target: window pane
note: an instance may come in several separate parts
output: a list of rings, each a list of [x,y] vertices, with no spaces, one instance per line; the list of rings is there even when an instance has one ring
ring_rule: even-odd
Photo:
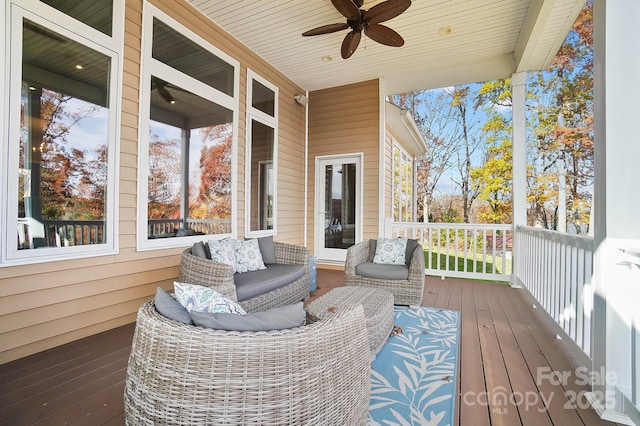
[[[23,80],[22,85],[18,209],[18,250],[50,246],[68,246],[105,243],[105,237],[108,136],[108,86],[110,59],[76,42],[26,20],[23,29]]]
[[[228,95],[233,97],[234,79],[234,70],[233,66],[220,59],[208,50],[198,45],[156,18],[153,25],[153,42],[152,57]]]
[[[273,173],[274,129],[252,119],[251,127],[251,159],[250,178],[251,180],[250,231],[273,229],[274,178]]]
[[[328,220],[325,227],[325,248],[330,248],[345,249],[354,244],[355,238],[356,206],[356,175],[357,169],[355,163],[339,163],[326,166],[325,171],[325,212],[328,213],[325,220]]]
[[[400,215],[401,203],[401,191],[400,184],[401,186],[400,165],[400,150],[396,147],[394,147],[393,154],[393,215],[394,221],[400,221],[401,213]]]
[[[82,22],[110,36],[112,35],[113,0],[70,1],[68,0],[41,0],[41,1]]]
[[[227,109],[192,93],[177,85],[152,76],[151,113],[149,144],[148,213],[148,238],[158,238],[200,234],[218,234],[231,232],[231,157],[233,112]]]
[[[275,93],[270,89],[266,87],[257,81],[253,79],[252,88],[252,106],[257,109],[273,117],[275,109]]]
[[[396,145],[393,146],[393,169],[392,173],[393,185],[393,217],[395,221],[404,222],[409,222],[413,220],[413,160]]]

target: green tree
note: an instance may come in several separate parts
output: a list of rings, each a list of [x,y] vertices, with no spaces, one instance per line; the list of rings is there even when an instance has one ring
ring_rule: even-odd
[[[487,118],[482,127],[482,131],[487,148],[483,165],[472,169],[471,174],[473,185],[479,193],[478,199],[487,202],[491,209],[479,212],[480,218],[493,223],[510,223],[512,219],[512,145],[512,100],[510,79],[487,81],[481,86],[475,99],[475,108],[484,110]]]

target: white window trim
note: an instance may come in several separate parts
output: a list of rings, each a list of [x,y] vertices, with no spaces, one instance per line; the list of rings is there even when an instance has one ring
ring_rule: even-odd
[[[137,228],[137,251],[145,251],[188,246],[203,239],[217,239],[237,235],[237,157],[239,110],[239,97],[240,63],[148,2],[144,2],[143,9],[141,62],[139,110],[138,189],[137,205],[138,209]],[[148,212],[148,140],[150,121],[150,107],[149,103],[151,88],[150,74],[171,80],[188,87],[197,87],[195,93],[232,111],[234,119],[232,125],[232,158],[231,171],[232,177],[231,232],[227,234],[185,236],[177,238],[149,239],[147,234]],[[234,67],[234,78],[233,97],[223,93],[151,57],[153,40],[153,18],[158,19],[230,65]]]
[[[247,69],[247,81],[246,85],[247,89],[246,100],[246,130],[245,165],[245,236],[250,237],[259,237],[273,235],[277,235],[277,225],[278,171],[278,106],[279,92],[278,87],[268,81],[250,69]],[[274,189],[273,214],[273,229],[267,230],[251,231],[251,218],[249,213],[251,210],[251,142],[251,127],[252,119],[274,129],[273,163]],[[273,117],[252,106],[252,99],[253,79],[274,92],[274,115]]]
[[[2,184],[5,191],[2,197],[3,229],[0,233],[2,243],[0,266],[11,266],[118,254],[119,240],[118,226],[119,218],[117,204],[119,189],[118,181],[121,97],[121,79],[123,66],[122,43],[124,32],[124,1],[114,0],[112,37],[81,23],[75,19],[56,9],[36,0],[15,0],[7,3],[4,11],[5,33],[3,37],[6,54],[3,59],[3,69],[9,70],[3,79],[5,93],[2,111],[3,120],[8,117],[2,128],[6,129],[2,136],[6,141],[1,154],[3,167]],[[18,250],[16,246],[16,236],[18,231],[17,216],[18,184],[16,180],[9,177],[18,175],[18,164],[15,160],[19,154],[19,146],[11,141],[20,137],[20,113],[21,89],[22,49],[22,25],[17,25],[24,17],[101,53],[111,58],[109,90],[109,110],[107,174],[107,181],[105,233],[107,241],[105,244],[86,245],[70,247],[46,247],[35,250]]]

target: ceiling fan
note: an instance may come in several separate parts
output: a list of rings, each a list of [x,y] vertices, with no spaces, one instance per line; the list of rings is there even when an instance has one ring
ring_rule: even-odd
[[[411,0],[387,0],[374,6],[368,10],[362,10],[363,0],[331,0],[335,8],[347,19],[347,23],[338,23],[321,26],[303,33],[302,36],[311,36],[331,33],[351,28],[350,32],[345,37],[341,47],[341,55],[343,59],[350,58],[357,48],[363,31],[368,37],[377,42],[388,46],[399,47],[404,44],[403,38],[395,31],[390,28],[380,24],[401,14],[411,5]]]

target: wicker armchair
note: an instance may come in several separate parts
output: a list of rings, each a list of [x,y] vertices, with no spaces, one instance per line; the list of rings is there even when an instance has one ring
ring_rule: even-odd
[[[425,280],[425,267],[424,252],[422,246],[418,244],[412,255],[411,260],[408,266],[408,279],[399,279],[379,278],[357,275],[357,266],[368,261],[370,250],[370,241],[363,241],[348,248],[346,258],[344,281],[345,279],[345,285],[350,285],[380,288],[391,292],[394,296],[394,303],[398,305],[405,305],[420,306],[422,303]]]
[[[304,275],[289,284],[258,296],[238,303],[249,313],[262,311],[283,306],[300,301],[309,296],[310,292],[309,253],[308,248],[274,241],[276,263],[302,265],[306,268]],[[190,247],[183,251],[179,271],[178,281],[210,287],[233,300],[238,302],[234,278],[234,272],[231,266],[192,255]]]
[[[188,424],[229,425],[261,424],[306,425],[352,425],[365,424],[370,395],[370,359],[367,335],[362,305],[351,305],[339,310],[330,318],[289,330],[261,332],[231,332],[198,327],[169,320],[158,313],[150,300],[139,309],[128,366],[124,396],[125,418],[128,425],[155,424],[184,425]]]

